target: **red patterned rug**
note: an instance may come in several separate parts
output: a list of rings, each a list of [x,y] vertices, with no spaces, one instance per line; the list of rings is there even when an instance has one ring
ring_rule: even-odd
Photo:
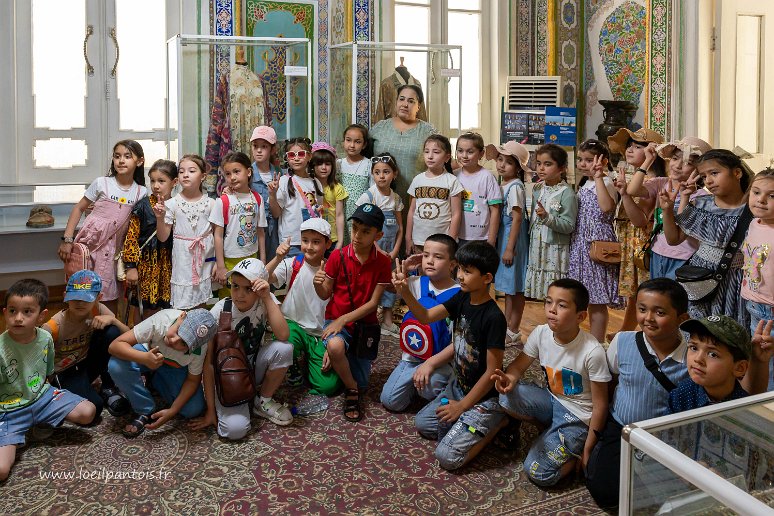
[[[33,442],[21,452],[8,481],[2,487],[0,513],[101,514],[217,513],[222,514],[478,514],[602,514],[578,480],[555,490],[541,490],[530,483],[522,472],[522,461],[537,430],[524,424],[519,449],[509,451],[491,446],[471,464],[455,474],[440,469],[433,456],[434,443],[418,436],[413,426],[414,412],[398,415],[386,412],[379,403],[381,387],[400,356],[395,341],[385,339],[379,359],[375,363],[367,398],[365,419],[356,425],[343,419],[341,397],[332,399],[330,410],[308,418],[297,417],[291,427],[281,428],[256,417],[253,421],[255,430],[241,442],[225,442],[218,438],[214,430],[192,432],[179,420],[157,431],[147,431],[138,439],[128,440],[119,433],[120,422],[108,415],[97,427],[85,429],[69,427],[57,431],[46,443]],[[301,393],[287,390],[277,396],[291,401]],[[536,369],[530,373],[537,378],[541,375]]]

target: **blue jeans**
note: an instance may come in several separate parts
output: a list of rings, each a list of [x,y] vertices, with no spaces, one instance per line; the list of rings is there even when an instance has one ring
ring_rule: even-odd
[[[292,258],[298,255],[301,255],[302,253],[300,245],[291,245],[290,248],[289,252],[287,253],[286,258]]]
[[[371,370],[372,361],[358,358],[348,352],[347,356],[351,373],[359,388],[364,390],[368,385]],[[345,327],[342,331],[323,341],[323,345],[327,348],[327,342],[332,338],[339,337],[344,341],[345,347],[348,351],[353,339],[351,335]],[[324,330],[333,321],[326,319],[324,323]]]
[[[156,405],[152,395],[141,379],[141,372],[152,372],[146,366],[113,357],[109,360],[108,369],[117,386],[129,401],[134,411],[138,414],[153,414],[156,410]],[[151,383],[167,404],[171,405],[180,393],[183,384],[188,376],[188,367],[174,367],[163,364],[153,372]],[[201,415],[205,408],[205,402],[201,383],[193,395],[182,408],[179,413],[182,417],[189,419]],[[148,352],[143,344],[135,344],[134,349],[144,352]]]
[[[750,328],[750,334],[754,335],[759,322],[762,320],[774,320],[774,307],[762,303],[746,300],[746,308],[751,317]],[[771,374],[774,369],[774,357],[772,357],[769,366],[769,381],[767,391],[774,391],[774,375]]]
[[[383,227],[383,236],[377,243],[380,249],[389,254],[394,249],[398,228],[395,212],[390,210],[384,211],[385,221]],[[385,291],[380,299],[379,306],[387,308],[392,308],[395,303],[397,297],[396,293]]]
[[[506,416],[499,406],[496,396],[479,402],[471,409],[463,413],[438,444],[435,451],[435,456],[442,468],[446,470],[455,470],[465,464],[470,450],[492,431],[495,431]],[[415,421],[417,429],[421,435],[429,439],[437,439],[438,433],[438,417],[435,410],[440,406],[441,398],[458,401],[465,395],[454,377],[443,391],[437,397],[418,412]]]
[[[509,415],[516,417],[523,416],[534,419],[550,427],[540,435],[532,445],[524,461],[524,467],[530,480],[542,487],[554,486],[561,478],[561,469],[568,461],[581,458],[588,432],[588,426],[565,408],[548,390],[533,384],[519,383],[509,394],[500,394],[499,403]]]
[[[650,266],[649,269],[651,279],[660,278],[668,278],[674,280],[676,279],[675,270],[683,265],[688,261],[666,257],[655,252],[651,252]]]
[[[452,373],[450,365],[446,364],[433,371],[428,384],[419,392],[414,386],[413,375],[416,370],[424,362],[412,362],[401,360],[391,374],[385,383],[381,394],[380,401],[387,410],[395,412],[401,412],[407,409],[411,402],[417,395],[427,400],[434,400],[446,387]]]

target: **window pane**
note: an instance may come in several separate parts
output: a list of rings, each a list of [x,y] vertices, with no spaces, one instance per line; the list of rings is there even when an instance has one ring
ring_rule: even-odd
[[[146,139],[137,139],[138,143],[142,146],[145,156],[145,164],[146,176],[149,169],[150,169],[150,165],[159,159],[167,159],[167,146],[165,141],[157,141]],[[175,160],[176,153],[173,157]]]
[[[120,58],[117,70],[117,94],[119,101],[119,130],[136,131],[147,131],[164,128],[166,55],[166,23],[165,2],[157,0],[115,0],[117,25],[116,29],[120,50]],[[111,42],[111,50],[108,55],[108,65],[112,67],[114,56]]]
[[[34,126],[40,128],[61,129],[82,128],[85,124],[86,77],[83,50],[83,44],[86,28],[86,17],[85,0],[32,0],[32,62],[34,106]],[[97,58],[96,54],[91,60],[93,65]],[[91,48],[96,51],[96,45]]]
[[[397,5],[402,4],[409,4],[426,5],[430,5],[430,0],[398,0],[400,1],[396,1],[396,8],[397,10]]]
[[[71,168],[75,166],[83,166],[86,164],[87,152],[86,140],[73,140],[69,138],[53,138],[46,140],[36,140],[34,145],[33,152],[35,167],[45,167],[59,169]]]
[[[430,9],[427,7],[395,5],[395,41],[402,43],[409,43],[430,44],[430,26],[429,21]],[[395,51],[395,66],[400,65],[400,58],[404,59],[403,63],[412,75],[421,82],[423,91],[427,93],[428,84],[427,79],[427,55],[422,52],[407,52]]]
[[[481,9],[481,0],[448,0],[448,8],[451,9],[477,10]]]
[[[462,46],[462,85],[464,98],[462,106],[458,106],[459,86],[459,80],[455,79],[450,80],[449,85],[450,121],[452,127],[456,127],[461,112],[461,128],[466,129],[480,127],[479,111],[481,100],[481,41],[480,14],[474,14],[450,12],[448,16],[449,34],[449,44]]]
[[[761,18],[757,16],[749,16],[739,15],[737,19],[736,76],[735,105],[735,144],[752,153],[759,153],[760,75],[761,57],[760,53],[761,27]]]

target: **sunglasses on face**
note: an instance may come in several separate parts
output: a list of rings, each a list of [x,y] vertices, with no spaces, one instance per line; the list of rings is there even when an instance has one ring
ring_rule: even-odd
[[[376,156],[370,158],[372,164],[381,163],[389,163],[393,161],[391,157],[389,156]]]
[[[285,155],[287,160],[290,160],[298,158],[299,159],[303,159],[307,157],[308,151],[304,150],[299,150],[301,151],[288,151]]]

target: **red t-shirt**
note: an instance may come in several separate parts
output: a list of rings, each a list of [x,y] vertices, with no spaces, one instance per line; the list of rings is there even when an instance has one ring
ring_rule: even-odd
[[[388,255],[380,252],[374,246],[368,260],[361,264],[357,258],[351,244],[332,253],[325,267],[326,275],[334,280],[332,295],[325,312],[325,319],[334,320],[343,315],[351,312],[368,302],[373,295],[375,288],[378,284],[387,285],[391,283],[391,261]],[[373,324],[377,323],[376,309],[360,320],[366,323]],[[349,277],[349,285],[352,295],[352,304],[349,296],[342,258],[346,260],[346,266]],[[352,327],[348,324],[347,328],[350,332]]]

